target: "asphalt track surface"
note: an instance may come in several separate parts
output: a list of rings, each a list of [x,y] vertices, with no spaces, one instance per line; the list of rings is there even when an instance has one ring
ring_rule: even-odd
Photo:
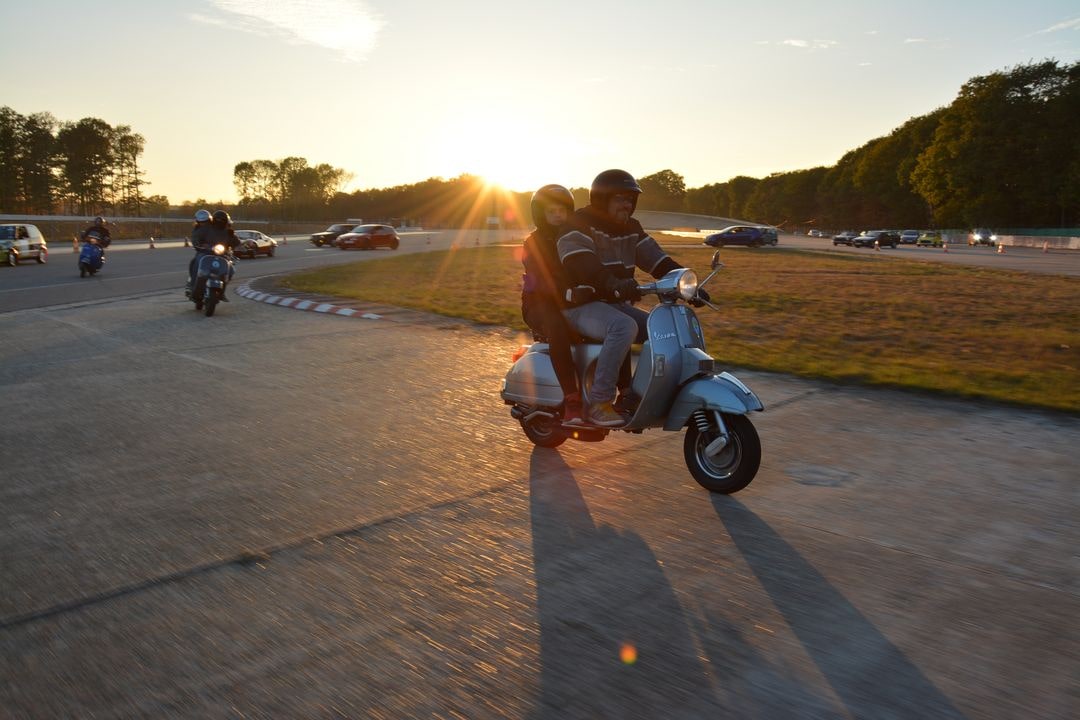
[[[767,410],[753,417],[765,445],[762,468],[751,487],[733,497],[713,497],[696,486],[682,464],[682,434],[655,432],[534,450],[498,400],[497,388],[518,338],[507,332],[394,309],[372,308],[378,320],[305,313],[235,297],[211,319],[195,313],[179,293],[186,253],[162,249],[117,251],[103,276],[67,285],[75,261],[26,307],[11,308],[11,278],[60,266],[0,268],[0,409],[8,440],[0,446],[0,713],[12,717],[1069,718],[1080,704],[1076,671],[1080,593],[1077,475],[1080,419],[1020,408],[834,385],[732,369],[762,397]],[[240,262],[244,279],[341,257],[291,242],[280,257]],[[416,251],[455,240],[416,238]]]

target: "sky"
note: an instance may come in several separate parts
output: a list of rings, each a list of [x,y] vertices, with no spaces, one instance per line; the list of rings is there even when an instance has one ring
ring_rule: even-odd
[[[836,163],[843,154],[953,100],[965,80],[1049,57],[1065,64],[1080,61],[1080,5],[1074,0],[913,0],[882,2],[871,0],[662,0],[460,0],[454,3],[416,0],[6,0],[0,7],[0,104],[25,115],[46,110],[63,122],[95,117],[143,135],[147,194],[165,194],[173,204],[196,199],[236,201],[232,170],[238,162],[294,156],[344,169],[352,177],[344,191],[387,187],[471,172],[514,191],[530,191],[549,182],[585,188],[599,171],[618,166],[640,177],[668,168],[683,176],[688,187]]]

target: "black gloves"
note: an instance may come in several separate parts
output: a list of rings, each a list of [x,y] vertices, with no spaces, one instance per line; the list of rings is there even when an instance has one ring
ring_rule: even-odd
[[[690,304],[694,307],[701,307],[705,305],[705,303],[711,300],[711,298],[707,291],[703,289],[698,289],[694,297],[690,300]]]
[[[608,294],[614,299],[620,301],[628,301],[633,302],[641,299],[641,294],[638,290],[635,278],[616,279],[612,278],[607,284]]]

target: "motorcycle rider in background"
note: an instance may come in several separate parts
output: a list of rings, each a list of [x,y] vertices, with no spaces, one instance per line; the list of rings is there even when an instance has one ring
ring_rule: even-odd
[[[103,263],[105,259],[105,250],[111,243],[111,235],[106,219],[101,216],[96,216],[92,224],[81,232],[79,238],[82,243],[87,242],[88,237],[92,235],[98,238],[98,244],[102,251],[101,262]]]
[[[196,253],[189,264],[189,276],[185,291],[185,295],[190,299],[194,288],[196,267],[201,256],[213,252],[212,248],[217,244],[222,244],[231,251],[241,244],[232,227],[230,215],[223,210],[217,210],[211,215],[206,209],[200,209],[195,214],[195,224],[192,231],[191,244]],[[222,290],[222,301],[230,302]]]
[[[585,420],[591,424],[612,427],[624,425],[627,419],[618,410],[631,412],[641,400],[631,394],[629,365],[624,363],[633,343],[645,341],[647,313],[631,304],[641,298],[634,275],[636,266],[659,280],[671,270],[683,267],[672,259],[632,216],[642,190],[633,176],[624,170],[612,169],[598,174],[591,185],[589,205],[577,210],[569,219],[557,244],[559,258],[566,270],[571,288],[568,292],[569,301],[565,314],[572,327],[585,337],[604,338],[597,362]],[[692,304],[699,306],[710,297],[700,289]],[[623,394],[614,404],[617,387]]]
[[[566,308],[565,293],[568,285],[556,246],[561,227],[574,210],[574,197],[568,189],[560,185],[548,184],[536,191],[531,200],[530,208],[535,230],[524,239],[522,259],[525,271],[522,289],[522,317],[534,332],[546,339],[553,368],[560,384],[564,398],[562,411],[564,423],[581,423],[581,401],[576,372],[571,355],[570,327],[562,311]]]

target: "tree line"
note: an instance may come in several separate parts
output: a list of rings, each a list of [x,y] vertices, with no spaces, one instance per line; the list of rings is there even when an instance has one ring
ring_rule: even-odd
[[[1080,225],[1080,63],[1063,66],[1052,60],[1028,64],[968,80],[950,105],[911,119],[885,137],[876,138],[844,155],[836,165],[775,174],[761,179],[741,176],[684,192],[684,209],[690,212],[750,219],[777,225],[814,225],[826,228],[859,227],[1071,227]]]
[[[892,132],[845,154],[834,166],[778,173],[762,178],[742,176],[688,190],[683,177],[669,168],[637,179],[644,190],[638,205],[643,210],[678,211],[750,220],[785,227],[1065,227],[1080,225],[1080,63],[1062,65],[1051,59],[969,79],[950,105],[910,119]],[[210,204],[201,198],[170,208],[166,198],[141,194],[147,183],[138,162],[146,142],[127,125],[112,127],[96,117],[63,124],[46,112],[23,116],[6,107],[0,109],[0,213],[97,212],[149,216],[187,213]],[[344,193],[352,174],[324,163],[312,166],[303,157],[241,161],[234,166],[233,179],[240,201],[230,209],[238,218],[303,221],[355,218],[410,221],[432,227],[485,227],[493,217],[504,227],[528,227],[530,193],[500,193],[473,175]],[[572,188],[579,206],[588,202],[587,188]]]
[[[145,139],[126,125],[111,126],[99,118],[84,118],[76,122],[62,122],[46,111],[24,116],[7,106],[0,108],[0,212],[18,214],[78,213],[83,215],[108,211],[115,214],[138,215],[163,213],[168,207],[168,200],[162,196],[145,196],[142,189],[149,184],[138,162],[145,148]]]

